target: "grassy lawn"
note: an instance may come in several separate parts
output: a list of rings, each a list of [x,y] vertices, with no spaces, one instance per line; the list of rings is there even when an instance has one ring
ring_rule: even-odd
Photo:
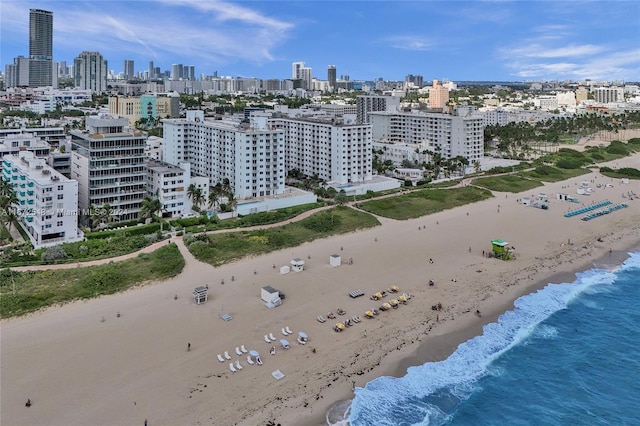
[[[591,171],[587,169],[563,169],[551,166],[541,165],[543,166],[537,166],[534,170],[518,173],[519,176],[527,177],[531,179],[540,180],[546,182],[557,182],[588,173]]]
[[[262,230],[234,232],[210,235],[187,236],[184,240],[191,253],[199,260],[216,266],[245,257],[263,254],[284,248],[298,246],[304,243],[333,235],[345,233],[380,225],[378,220],[372,216],[343,206],[319,212],[301,221]]]
[[[500,176],[486,177],[473,180],[471,184],[486,188],[493,191],[517,193],[535,188],[544,185],[540,181],[528,179],[517,175],[502,175]]]
[[[150,280],[165,279],[179,274],[183,269],[185,262],[176,245],[172,244],[161,247],[152,253],[142,254],[135,258],[119,262],[112,262],[104,265],[55,270],[16,272],[6,269],[0,270],[0,317],[3,318],[25,314],[45,307],[78,299],[85,299],[118,292]]]
[[[492,197],[491,192],[472,187],[461,187],[463,188],[441,189],[427,189],[419,191],[415,191],[395,197],[388,198],[364,202],[359,206],[367,211],[381,216],[399,220],[403,220],[419,217],[486,199]]]

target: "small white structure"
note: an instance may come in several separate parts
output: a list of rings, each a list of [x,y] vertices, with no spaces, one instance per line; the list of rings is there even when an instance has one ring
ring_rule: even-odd
[[[292,260],[291,261],[291,268],[293,272],[300,272],[304,270],[304,266],[305,262],[301,259],[300,258],[296,258]]]
[[[281,267],[280,268],[280,273],[284,275],[284,274],[288,274],[290,271],[290,267],[286,265]]]
[[[531,199],[528,197],[523,197],[522,200],[522,204],[525,206],[529,206],[531,203]]]
[[[331,254],[329,260],[330,266],[335,267],[341,266],[341,256],[337,254]]]
[[[546,193],[539,193],[538,195],[538,199],[542,201],[548,201],[548,197]]]
[[[558,200],[568,201],[569,197],[570,198],[569,194],[563,193],[557,193],[556,197],[557,197]]]
[[[621,180],[621,184],[629,184],[629,179],[627,178],[622,178]]]
[[[280,299],[279,292],[279,291],[270,286],[264,286],[261,290],[261,299],[266,303],[272,303]]]
[[[208,290],[207,288],[203,286],[199,286],[194,289],[192,293],[194,297],[194,301],[199,305],[199,304],[206,303],[208,300]]]

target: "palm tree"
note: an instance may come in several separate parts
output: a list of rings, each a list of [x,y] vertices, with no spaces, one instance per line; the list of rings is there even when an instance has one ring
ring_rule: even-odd
[[[234,210],[237,205],[237,201],[235,198],[233,193],[231,192],[229,192],[226,194],[227,198],[227,204],[228,208],[231,210],[232,214]]]
[[[200,204],[202,204],[204,200],[203,194],[201,189],[195,186],[195,184],[190,184],[187,191],[187,194],[192,203],[192,205],[195,209],[199,209]]]
[[[144,218],[150,218],[153,220],[155,219],[157,214],[162,210],[162,204],[158,198],[153,198],[149,196],[145,196],[141,204],[140,216]]]
[[[12,206],[18,203],[17,195],[12,185],[2,177],[0,177],[0,221],[4,224],[8,231],[10,231],[12,223],[18,218]]]
[[[210,188],[208,200],[208,206],[214,210],[215,210],[217,204],[218,206],[219,204],[220,198],[223,194],[223,187],[221,183],[217,183],[217,184],[211,187]]]
[[[105,225],[112,222],[116,221],[117,217],[113,213],[113,209],[107,202],[101,207],[93,206],[91,210],[91,218],[92,228],[95,228],[101,225]]]

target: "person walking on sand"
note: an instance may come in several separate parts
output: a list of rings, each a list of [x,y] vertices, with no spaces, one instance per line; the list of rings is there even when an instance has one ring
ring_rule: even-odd
[[[28,399],[25,405],[26,407],[30,407],[32,404],[30,399]]]
[[[191,344],[189,342],[187,346],[187,351],[189,352],[191,348]]]

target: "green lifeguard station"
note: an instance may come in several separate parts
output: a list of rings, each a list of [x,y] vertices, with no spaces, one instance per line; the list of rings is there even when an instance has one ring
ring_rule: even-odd
[[[500,239],[491,240],[493,252],[495,257],[504,260],[510,260],[510,254],[508,248],[509,243]]]

